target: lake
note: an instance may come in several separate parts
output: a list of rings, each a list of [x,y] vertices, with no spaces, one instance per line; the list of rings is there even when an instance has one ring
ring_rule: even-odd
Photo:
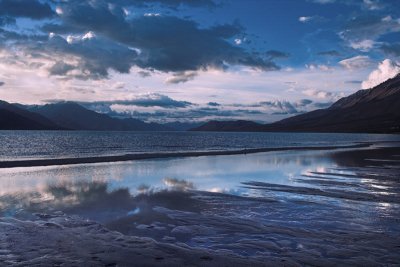
[[[53,231],[45,223],[54,223],[72,238],[78,229],[88,229],[85,223],[87,219],[122,234],[121,239],[132,237],[150,238],[161,244],[173,245],[177,249],[192,249],[193,253],[211,251],[213,256],[240,260],[244,258],[249,265],[263,265],[266,261],[282,265],[282,259],[289,265],[313,265],[383,265],[400,263],[400,222],[400,135],[344,134],[240,133],[190,133],[68,132],[4,132],[0,133],[0,153],[2,162],[24,158],[29,159],[79,157],[133,153],[232,150],[255,148],[301,147],[305,149],[245,154],[191,157],[157,158],[133,161],[67,165],[60,166],[4,168],[0,169],[0,217],[8,223],[10,218],[19,220],[11,223],[20,232],[28,226],[19,224],[28,221],[35,222],[36,232]],[[341,147],[360,143],[370,145],[356,148],[309,150],[304,147]],[[96,238],[102,232],[83,230],[79,234],[89,238]],[[116,246],[114,237],[109,234],[107,244]],[[47,249],[46,242],[34,241]],[[28,251],[32,247],[22,246]],[[7,229],[13,235],[13,228]],[[103,253],[100,257],[108,257]]]

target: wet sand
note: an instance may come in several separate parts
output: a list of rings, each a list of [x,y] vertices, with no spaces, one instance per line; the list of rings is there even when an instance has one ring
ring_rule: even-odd
[[[285,185],[268,183],[264,181],[243,181],[242,188],[250,191],[248,195],[234,195],[227,192],[208,192],[197,190],[191,182],[170,178],[166,181],[170,187],[159,192],[143,186],[141,193],[134,196],[125,188],[110,190],[105,182],[70,182],[49,186],[43,194],[52,198],[38,203],[36,193],[19,195],[5,195],[0,198],[0,205],[3,217],[0,221],[0,261],[12,266],[67,266],[83,264],[97,266],[313,266],[396,266],[400,261],[400,149],[396,147],[383,147],[333,151],[327,154],[336,164],[324,169],[311,169],[305,174],[291,178],[302,185]],[[8,205],[16,205],[20,208],[9,218],[4,216]]]
[[[0,161],[0,168],[26,167],[45,166],[65,165],[82,164],[113,162],[131,161],[135,160],[154,159],[185,157],[213,156],[222,155],[235,155],[256,153],[269,152],[288,151],[311,150],[331,150],[349,148],[347,149],[368,147],[372,145],[368,143],[359,144],[344,146],[309,146],[289,147],[267,148],[246,149],[236,150],[212,151],[179,152],[151,153],[144,153],[132,154],[109,156],[89,157],[67,158],[45,159],[21,160],[5,161]]]

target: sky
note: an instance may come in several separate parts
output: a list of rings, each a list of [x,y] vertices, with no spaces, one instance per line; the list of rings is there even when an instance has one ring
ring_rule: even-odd
[[[197,121],[245,119],[261,122],[270,122],[316,109],[327,107],[340,98],[362,89],[370,88],[400,73],[400,1],[367,0],[114,0],[0,0],[0,100],[29,104],[42,104],[63,101],[75,101],[90,109],[115,116],[137,118],[148,122]]]

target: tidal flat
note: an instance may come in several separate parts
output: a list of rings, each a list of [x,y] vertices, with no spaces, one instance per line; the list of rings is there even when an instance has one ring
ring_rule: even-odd
[[[55,265],[66,266],[84,264],[106,266],[172,266],[294,266],[305,265],[328,266],[346,265],[359,266],[382,266],[395,265],[400,262],[400,222],[400,149],[390,142],[370,147],[333,150],[313,150],[269,152],[241,155],[213,156],[142,160],[129,162],[1,169],[0,224],[0,261],[9,266]]]

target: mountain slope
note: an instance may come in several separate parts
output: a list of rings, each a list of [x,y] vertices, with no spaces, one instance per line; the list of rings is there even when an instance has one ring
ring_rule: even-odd
[[[39,106],[30,107],[29,110],[37,113],[57,123],[57,124],[69,129],[80,130],[94,130],[103,131],[107,130],[120,131],[159,131],[166,130],[169,128],[156,124],[151,124],[135,119],[123,119],[113,118],[105,114],[98,113],[87,109],[78,104],[71,102],[59,102],[61,103],[50,104]]]
[[[263,126],[261,130],[268,131],[304,131],[327,132],[362,132],[381,133],[400,132],[400,75],[397,76],[373,88],[365,90],[361,90],[347,97],[342,98],[326,109],[318,110],[285,119],[275,123]]]
[[[389,133],[400,132],[400,73],[396,77],[392,78],[373,88],[365,90],[361,90],[347,97],[342,98],[336,102],[329,108],[317,110],[285,119],[271,124],[261,125],[255,125],[247,122],[248,128],[243,121],[237,122],[233,121],[227,122],[210,122],[192,130],[213,131],[278,131],[311,132],[357,132],[380,133]]]
[[[30,112],[17,106],[4,101],[0,101],[0,129],[3,130],[58,130],[63,129],[48,119],[38,114]]]

